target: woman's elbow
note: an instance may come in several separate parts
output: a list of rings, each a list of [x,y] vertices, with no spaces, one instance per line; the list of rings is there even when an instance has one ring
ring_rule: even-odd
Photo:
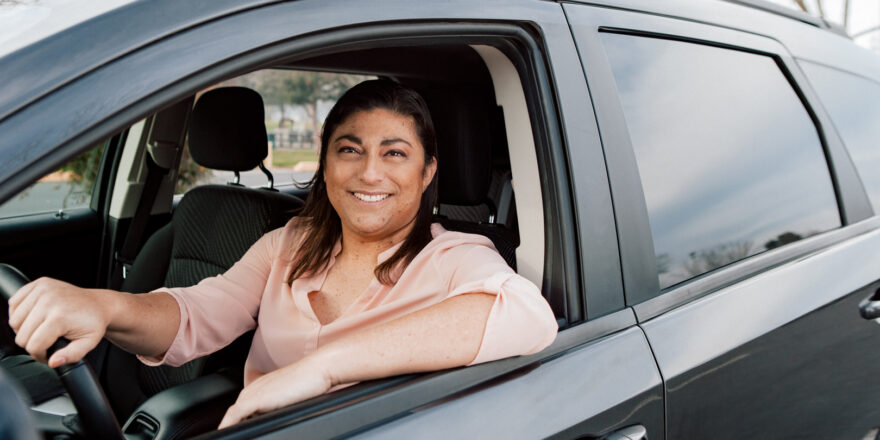
[[[533,347],[528,354],[534,354],[548,347],[554,342],[558,332],[558,326],[557,321],[548,304],[547,308],[534,318],[533,332],[535,339]]]

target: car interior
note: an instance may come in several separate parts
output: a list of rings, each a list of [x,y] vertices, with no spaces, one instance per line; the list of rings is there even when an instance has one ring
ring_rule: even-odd
[[[268,153],[262,101],[256,91],[239,87],[210,87],[195,96],[184,97],[127,128],[117,157],[107,215],[117,223],[112,245],[120,272],[106,274],[106,285],[134,294],[159,288],[187,286],[225,271],[263,234],[282,225],[300,210],[309,191],[291,183],[274,185],[271,173],[261,163]],[[414,88],[426,98],[438,134],[440,206],[435,210],[436,219],[447,229],[486,235],[513,269],[542,287],[544,277],[545,234],[524,231],[544,231],[544,211],[534,139],[529,111],[517,67],[502,51],[492,46],[458,43],[422,45],[407,43],[379,47],[341,47],[261,67],[370,75],[389,78]],[[223,350],[179,367],[146,367],[132,355],[104,342],[88,356],[125,436],[136,438],[181,438],[212,430],[240,391],[243,367],[252,332]],[[60,415],[74,412],[55,373],[21,354],[0,360],[24,385],[35,408],[52,420],[37,421],[46,432],[65,433],[72,429],[59,422]],[[236,183],[199,185],[176,199],[173,194],[177,168],[186,143],[194,161],[206,168],[240,173],[259,167],[267,174],[267,184],[256,189]],[[563,296],[543,289],[558,317],[564,317]]]

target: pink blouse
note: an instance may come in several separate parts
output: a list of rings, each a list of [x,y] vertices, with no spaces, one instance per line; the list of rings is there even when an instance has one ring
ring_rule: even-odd
[[[489,239],[479,235],[448,231],[438,224],[432,224],[433,240],[420,252],[390,286],[382,284],[374,278],[364,292],[334,321],[322,325],[312,310],[308,293],[319,291],[342,246],[337,243],[328,266],[322,272],[287,283],[292,267],[292,256],[301,239],[302,229],[295,218],[284,227],[268,233],[258,240],[237,263],[222,275],[206,279],[191,288],[159,288],[174,297],[180,308],[180,325],[174,340],[162,359],[140,357],[148,365],[166,364],[176,366],[219,350],[247,331],[257,328],[245,366],[245,386],[264,374],[297,361],[323,345],[353,332],[394,319],[461,294],[482,292],[496,295],[482,338],[480,348],[472,364],[537,352],[551,344],[557,334],[557,324],[551,309],[534,284],[514,272],[497,252]],[[377,264],[389,258],[400,245],[399,244],[378,255]]]

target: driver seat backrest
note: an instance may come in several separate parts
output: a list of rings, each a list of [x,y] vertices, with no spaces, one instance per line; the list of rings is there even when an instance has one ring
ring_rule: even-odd
[[[267,232],[283,226],[303,204],[299,198],[268,189],[253,189],[231,184],[227,185],[204,185],[192,189],[183,196],[173,214],[171,222],[154,233],[143,246],[122,286],[122,290],[128,292],[146,292],[161,287],[184,287],[196,284],[203,279],[223,273],[242,257],[252,244]],[[262,99],[254,90],[238,87],[211,89],[203,94],[194,107],[189,130],[189,147],[193,160],[200,165],[213,169],[238,172],[254,169],[267,155],[267,142]],[[118,417],[123,420],[141,403],[149,397],[163,390],[225,367],[240,368],[244,364],[252,333],[248,333],[228,347],[213,355],[194,360],[180,367],[149,367],[140,363],[135,357],[113,346],[109,350],[103,383]],[[137,374],[119,374],[120,371],[131,371]]]
[[[509,162],[505,162],[507,151],[503,115],[491,96],[486,94],[484,89],[461,86],[452,88],[444,87],[420,90],[429,107],[437,136],[439,166],[438,170],[439,200],[438,220],[446,229],[483,235],[491,239],[497,250],[512,268],[516,269],[515,251],[520,242],[518,233],[509,166]]]

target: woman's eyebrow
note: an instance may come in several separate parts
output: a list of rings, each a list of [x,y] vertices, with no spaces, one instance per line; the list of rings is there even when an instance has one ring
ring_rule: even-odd
[[[406,144],[410,146],[412,146],[409,142],[401,138],[393,138],[389,139],[384,139],[379,145],[386,146],[401,142]]]
[[[339,136],[332,142],[337,142],[337,141],[345,139],[357,144],[362,144],[362,140],[359,138],[353,135],[349,134],[344,134]]]

